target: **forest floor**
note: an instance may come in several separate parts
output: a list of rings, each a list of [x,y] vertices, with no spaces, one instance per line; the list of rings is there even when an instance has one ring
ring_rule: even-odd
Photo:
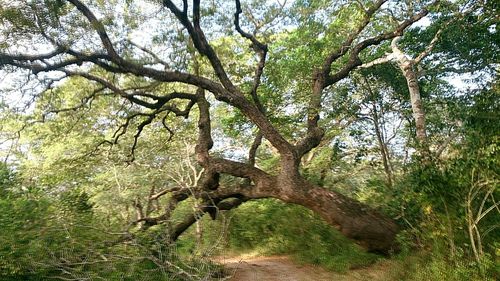
[[[225,266],[227,273],[233,276],[226,280],[233,281],[359,281],[385,281],[390,280],[388,274],[390,270],[391,264],[383,261],[367,267],[350,270],[344,273],[331,272],[317,266],[306,264],[300,264],[293,261],[290,257],[286,256],[252,257],[239,256],[237,257],[226,258],[220,257],[215,260]]]

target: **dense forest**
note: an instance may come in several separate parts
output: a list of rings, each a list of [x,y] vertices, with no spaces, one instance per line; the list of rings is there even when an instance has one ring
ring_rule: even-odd
[[[286,255],[303,264],[315,264],[335,274],[382,263],[389,269],[380,280],[498,280],[500,276],[500,45],[500,2],[492,0],[226,0],[222,1],[118,0],[0,0],[0,280],[228,280],[232,273],[216,262],[222,255]]]

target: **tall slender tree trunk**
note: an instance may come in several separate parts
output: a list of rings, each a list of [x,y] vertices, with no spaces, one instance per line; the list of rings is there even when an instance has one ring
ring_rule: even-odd
[[[406,80],[410,96],[410,100],[412,109],[413,117],[415,124],[416,130],[417,148],[424,161],[425,162],[429,162],[431,157],[427,138],[426,127],[426,120],[425,112],[423,107],[417,75],[415,69],[415,61],[406,56],[397,46],[397,38],[392,41],[391,47],[397,63],[403,74]]]
[[[391,187],[393,186],[393,172],[392,165],[390,159],[390,154],[386,140],[385,134],[383,128],[383,124],[380,123],[380,119],[383,115],[383,111],[381,108],[380,113],[377,107],[377,97],[371,87],[368,80],[363,77],[363,82],[372,100],[372,104],[371,115],[378,144],[386,176],[386,181],[388,186]]]
[[[390,164],[389,150],[388,150],[384,135],[379,120],[378,112],[375,105],[373,105],[373,119],[374,127],[382,159],[387,181],[388,186],[391,187],[393,186],[393,177],[392,168]]]

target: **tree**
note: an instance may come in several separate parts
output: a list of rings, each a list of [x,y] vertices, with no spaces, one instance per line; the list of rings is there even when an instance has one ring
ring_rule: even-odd
[[[495,35],[490,15],[495,6],[488,2],[464,3],[454,12],[433,23],[432,28],[427,28],[424,32],[430,33],[432,39],[426,44],[421,32],[409,45],[418,51],[414,55],[398,46],[401,36],[395,37],[390,44],[390,52],[384,56],[362,65],[361,68],[368,68],[378,64],[393,62],[397,65],[406,81],[409,94],[415,130],[418,151],[425,165],[431,164],[433,158],[438,158],[454,136],[453,134],[432,152],[430,148],[431,144],[426,123],[426,113],[423,106],[424,102],[422,95],[421,77],[426,71],[422,65],[423,61],[434,55],[438,54],[444,58],[439,58],[435,56],[430,59],[434,62],[426,67],[440,69],[436,71],[432,71],[434,75],[446,76],[452,73],[470,74],[475,71],[494,76],[496,71],[490,69],[495,65],[489,60],[496,55],[489,54],[485,47],[489,46],[493,49],[498,49],[497,44],[493,43]],[[468,30],[464,32],[469,35],[468,29],[475,29],[482,43],[474,43],[468,38],[461,40],[461,48],[468,49],[468,54],[456,54],[452,47],[446,44],[456,44],[456,39],[449,43],[449,38],[454,31],[450,31],[457,28]],[[464,65],[456,69],[449,66],[458,63]],[[480,53],[481,59],[476,58]],[[421,45],[416,47],[410,44]],[[483,14],[480,18],[477,14]],[[468,24],[462,24],[468,20]],[[442,70],[447,68],[447,72]],[[444,45],[441,41],[445,41]]]
[[[2,35],[6,51],[0,53],[0,67],[5,71],[21,71],[31,82],[38,81],[41,85],[27,84],[38,89],[35,99],[51,96],[57,98],[57,82],[72,77],[80,77],[89,81],[90,89],[79,102],[58,101],[56,108],[47,107],[46,111],[52,113],[77,111],[91,106],[92,102],[106,95],[123,99],[131,105],[125,110],[118,110],[115,114],[124,115],[125,122],[120,125],[105,119],[104,124],[119,127],[112,136],[105,136],[97,147],[116,144],[134,127],[135,133],[132,138],[130,162],[134,160],[134,152],[140,144],[140,137],[146,127],[161,123],[168,131],[172,130],[167,123],[171,114],[190,120],[197,113],[198,134],[195,151],[198,164],[204,169],[194,192],[182,187],[160,191],[161,195],[170,194],[172,208],[192,196],[203,199],[198,211],[170,228],[173,240],[207,212],[215,216],[218,210],[232,209],[247,200],[273,197],[289,203],[300,204],[318,213],[330,224],[371,251],[386,253],[395,248],[395,237],[399,229],[393,220],[363,204],[330,189],[316,186],[305,179],[301,172],[301,159],[321,144],[326,134],[319,117],[328,110],[321,105],[331,89],[363,64],[363,58],[378,45],[402,35],[406,29],[429,13],[429,7],[435,8],[438,1],[413,7],[382,0],[333,5],[323,1],[297,1],[289,7],[284,4],[268,6],[261,1],[246,3],[235,0],[232,20],[226,16],[233,8],[202,4],[198,1],[177,3],[167,0],[152,4],[155,9],[162,7],[155,18],[135,18],[134,14],[140,14],[139,1],[68,1],[37,1],[3,4],[0,13],[3,24]],[[275,39],[269,31],[285,37],[290,26],[297,29],[289,37],[298,36],[299,40],[311,40],[310,49],[301,49],[294,54],[308,58],[297,72],[298,76],[308,72],[308,85],[301,80],[291,95],[286,88],[274,88],[272,81],[281,73],[265,73],[264,69],[274,53],[271,42]],[[243,123],[256,130],[245,161],[212,153],[214,104],[242,117]],[[273,116],[272,102],[281,99],[290,99],[302,124],[284,124],[295,129],[290,132],[280,128],[283,124]],[[266,171],[258,167],[256,158],[263,139],[270,144],[279,156],[277,170]],[[163,22],[166,26],[162,26],[147,48],[129,39],[128,35],[156,27]],[[139,218],[146,227],[161,224],[168,220],[171,211],[169,207],[163,215]],[[49,51],[32,53],[27,46],[36,42]],[[221,35],[216,29],[227,28],[230,22],[234,30]],[[241,179],[228,183],[220,179],[223,175]],[[247,14],[248,22],[242,22],[244,7],[251,11]],[[288,18],[283,16],[283,10],[289,8],[294,13]],[[173,48],[162,53],[162,44],[168,44]],[[251,52],[244,48],[244,40],[249,41]],[[403,20],[394,18],[394,14],[407,15]],[[302,29],[312,30],[310,34],[299,34]],[[250,64],[256,62],[252,76]],[[50,114],[44,114],[42,118],[50,118]]]

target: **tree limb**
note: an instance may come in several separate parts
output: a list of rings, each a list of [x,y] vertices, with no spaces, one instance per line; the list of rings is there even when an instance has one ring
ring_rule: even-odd
[[[123,61],[114,48],[112,43],[103,25],[95,16],[85,4],[78,0],[65,0],[72,4],[87,18],[90,23],[92,27],[98,34],[107,52],[115,62],[120,63],[118,62]]]

